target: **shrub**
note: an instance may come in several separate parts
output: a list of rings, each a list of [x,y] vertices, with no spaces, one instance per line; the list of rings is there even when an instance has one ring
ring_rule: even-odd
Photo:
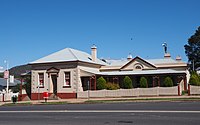
[[[123,80],[123,88],[125,89],[129,89],[133,88],[132,81],[129,76],[125,76],[125,78]]]
[[[190,85],[195,85],[199,82],[196,76],[192,75],[191,76],[189,81]]]
[[[107,90],[116,90],[120,88],[118,84],[114,84],[109,82],[105,85],[107,86]]]
[[[107,88],[106,83],[106,81],[102,76],[98,78],[97,81],[97,90],[107,89],[105,88]]]
[[[200,79],[199,75],[195,72],[192,72],[190,78],[189,82],[191,86],[192,85],[200,86]]]
[[[171,78],[170,77],[166,77],[164,80],[164,87],[172,87],[173,86],[173,82]]]
[[[147,80],[145,77],[141,77],[140,80],[140,88],[147,88],[148,87]]]
[[[188,94],[188,90],[183,90],[182,93],[182,95],[184,95]]]
[[[15,95],[16,96],[12,96],[12,101],[14,105],[17,101],[17,96]]]

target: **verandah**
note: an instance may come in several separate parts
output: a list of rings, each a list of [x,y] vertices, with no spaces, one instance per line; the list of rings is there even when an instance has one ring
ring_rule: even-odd
[[[131,78],[132,82],[133,88],[137,88],[140,87],[140,79],[141,77],[145,77],[147,80],[148,88],[153,87],[164,87],[164,80],[166,77],[170,77],[171,78],[173,82],[173,86],[177,86],[183,79],[184,85],[184,90],[187,90],[186,79],[186,75],[184,74],[162,74],[158,75],[127,75]],[[83,77],[81,78],[82,82],[83,90],[85,91],[89,89],[90,90],[96,90],[96,80],[102,75],[94,75],[90,77]],[[120,89],[123,85],[123,80],[126,75],[120,75],[118,76],[102,76],[106,81],[107,82],[115,84],[118,84],[120,87]],[[89,83],[89,88],[88,86]]]

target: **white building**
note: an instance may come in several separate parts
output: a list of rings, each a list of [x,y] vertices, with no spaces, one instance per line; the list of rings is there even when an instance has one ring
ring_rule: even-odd
[[[145,76],[148,80],[148,87],[162,86],[162,82],[166,76],[170,76],[176,86],[179,82],[184,82],[184,89],[187,90],[187,85],[189,78],[189,74],[187,68],[187,64],[181,61],[181,57],[177,57],[175,60],[170,57],[170,54],[165,54],[164,58],[160,59],[154,59],[146,60],[137,56],[138,57],[133,58],[130,54],[127,59],[123,60],[101,60],[97,58],[97,47],[92,45],[91,50],[91,54],[70,48],[67,48],[32,62],[30,64],[32,67],[31,75],[32,79],[31,88],[31,99],[38,99],[38,94],[41,100],[43,97],[43,92],[49,92],[50,95],[55,95],[61,98],[76,98],[77,92],[87,90],[88,88],[92,90],[96,90],[96,79],[102,75],[108,82],[110,82],[121,85],[124,77],[128,76],[132,79],[134,87],[138,87],[139,80],[141,76]]]

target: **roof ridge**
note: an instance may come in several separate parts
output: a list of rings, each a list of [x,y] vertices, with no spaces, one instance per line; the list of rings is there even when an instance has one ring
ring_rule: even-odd
[[[122,69],[130,64],[137,59],[138,59],[150,65],[155,68],[156,68],[155,64],[151,63],[152,62],[147,61],[144,59],[138,56],[134,57],[136,58],[133,58],[121,67],[120,69]]]
[[[73,53],[71,48],[68,48],[70,53],[78,60],[78,57]]]

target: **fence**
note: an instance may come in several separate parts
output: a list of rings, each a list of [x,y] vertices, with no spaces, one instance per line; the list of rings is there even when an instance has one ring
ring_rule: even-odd
[[[14,93],[10,91],[7,93],[5,91],[1,91],[3,92],[0,92],[0,102],[7,101],[11,101],[13,96],[15,95],[18,96],[18,93]]]
[[[102,90],[92,91],[88,91],[78,92],[77,94],[77,98],[89,98],[87,97],[95,98],[112,97],[130,97],[147,96],[165,96],[180,95],[180,88],[178,89],[179,86],[175,86],[173,87],[162,87],[146,88],[142,88],[126,89],[110,90]]]
[[[198,86],[188,85],[188,94],[191,95],[200,95],[200,86]]]

